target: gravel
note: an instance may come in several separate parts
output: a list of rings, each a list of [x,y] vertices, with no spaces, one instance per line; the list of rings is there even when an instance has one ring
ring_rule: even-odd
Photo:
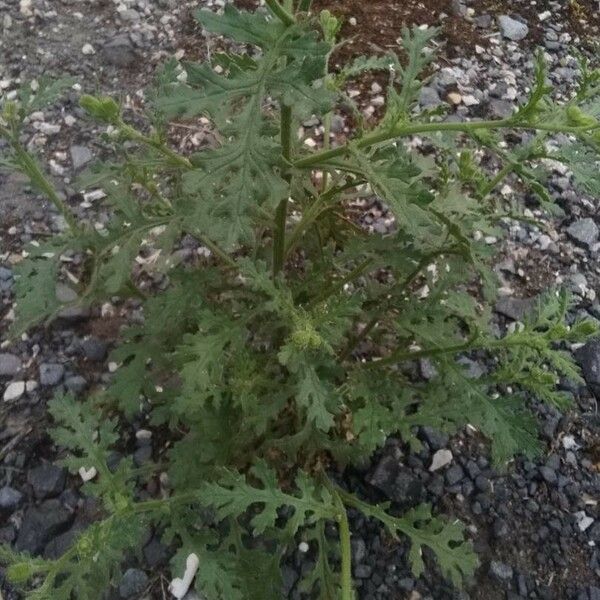
[[[506,15],[501,15],[497,20],[503,36],[508,39],[514,41],[519,41],[524,39],[528,35],[529,29],[526,23]]]

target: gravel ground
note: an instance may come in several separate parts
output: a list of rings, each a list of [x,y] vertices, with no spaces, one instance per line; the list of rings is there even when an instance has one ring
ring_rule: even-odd
[[[365,469],[340,475],[341,481],[367,498],[391,501],[399,510],[427,500],[440,512],[461,518],[467,525],[483,564],[467,591],[455,593],[432,568],[416,581],[407,565],[407,546],[390,543],[378,525],[353,515],[354,571],[361,599],[515,599],[520,598],[600,600],[600,412],[600,342],[573,349],[584,371],[587,386],[563,385],[575,398],[573,410],[564,414],[534,403],[547,445],[545,456],[535,463],[517,458],[503,474],[490,467],[485,441],[469,428],[451,439],[433,430],[422,430],[423,449],[417,454],[393,438]],[[135,305],[119,302],[67,315],[54,325],[12,344],[2,341],[12,306],[12,266],[20,260],[24,244],[63,227],[61,219],[14,174],[0,174],[0,467],[0,542],[49,557],[57,557],[96,514],[95,504],[78,493],[80,483],[50,463],[58,452],[46,436],[45,400],[62,387],[81,395],[111,377],[107,356],[122,323],[136,317]],[[431,80],[421,94],[421,104],[430,107],[445,102],[453,106],[453,118],[505,116],[524,96],[532,71],[532,49],[540,44],[546,52],[558,96],[569,97],[577,71],[574,48],[591,52],[599,39],[596,0],[551,2],[423,1],[319,2],[318,6],[331,6],[349,19],[344,32],[354,35],[353,43],[336,56],[337,62],[364,50],[394,48],[403,21],[441,25],[440,54]],[[143,103],[142,90],[161,61],[172,55],[200,58],[211,48],[190,22],[189,9],[199,5],[219,7],[224,1],[124,0],[0,0],[0,89],[9,94],[21,82],[48,75],[75,75],[81,90],[115,94],[123,98],[134,114]],[[574,189],[569,172],[554,166],[548,186],[565,216],[544,218],[517,181],[508,180],[497,192],[507,199],[523,200],[545,227],[506,223],[507,242],[488,241],[497,247],[502,297],[496,308],[499,328],[519,319],[534,296],[556,284],[569,286],[577,299],[572,317],[580,313],[600,320],[599,218],[594,201]],[[32,119],[29,145],[41,153],[74,210],[82,218],[105,221],[94,190],[78,190],[72,181],[80,170],[105,152],[93,124],[82,118],[75,89],[59,106]],[[132,562],[111,598],[160,598],[169,551],[151,531],[140,561]],[[377,117],[384,96],[376,79],[356,82],[356,94],[367,116]],[[128,442],[137,465],[153,459],[160,452],[152,438],[134,435],[143,423],[133,423]],[[311,557],[298,550],[284,570],[284,598],[302,599],[294,584]],[[384,231],[393,223],[385,208],[374,202],[364,208],[363,223],[377,232]],[[177,138],[184,144],[205,144],[209,133],[198,130]],[[469,358],[473,378],[485,372],[486,364],[475,356]],[[306,123],[305,134],[319,141],[322,131],[319,123]],[[333,123],[339,137],[350,132],[342,114]],[[0,588],[6,600],[16,597],[0,577]],[[428,377],[428,364],[419,364],[421,376]],[[195,246],[187,241],[181,251],[193,252]]]

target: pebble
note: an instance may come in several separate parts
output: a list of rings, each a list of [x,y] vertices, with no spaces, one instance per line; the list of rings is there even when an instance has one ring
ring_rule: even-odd
[[[598,239],[599,231],[598,227],[592,218],[586,218],[584,219],[580,219],[572,223],[567,230],[568,235],[577,242],[589,248],[589,247],[593,246]]]
[[[27,474],[27,481],[32,486],[34,494],[37,499],[43,499],[56,496],[62,492],[65,488],[67,471],[63,468],[52,464],[45,464],[29,470]]]
[[[20,359],[16,356],[12,354],[8,353],[0,353],[0,377],[11,377],[19,373],[22,367],[22,363]]]
[[[125,572],[119,584],[119,594],[121,598],[126,599],[136,597],[134,598],[139,598],[148,585],[149,579],[145,572],[139,569],[129,568]]]
[[[529,29],[526,24],[507,15],[503,15],[498,18],[498,23],[500,27],[502,34],[504,37],[513,41],[519,41],[525,38],[528,34]]]
[[[31,507],[25,512],[15,545],[17,551],[25,551],[35,555],[39,555],[50,540],[67,529],[73,520],[74,515],[56,499],[50,499],[37,506]]]
[[[513,570],[511,566],[504,563],[498,561],[492,560],[490,563],[490,574],[500,581],[506,581],[511,579],[513,575]]]
[[[65,370],[63,365],[55,363],[42,363],[39,367],[39,376],[40,384],[44,386],[56,386],[61,382]]]
[[[453,458],[453,455],[451,451],[446,449],[441,449],[436,452],[433,456],[429,471],[432,472],[436,471],[451,463]]]
[[[4,391],[3,400],[8,402],[17,400],[21,398],[25,392],[25,381],[17,381],[9,384]]]
[[[9,486],[0,487],[0,513],[4,511],[5,512],[11,513],[18,509],[22,504],[25,496],[19,491]]]

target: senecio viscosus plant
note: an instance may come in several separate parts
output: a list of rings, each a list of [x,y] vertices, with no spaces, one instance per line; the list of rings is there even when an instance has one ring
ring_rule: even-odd
[[[61,394],[50,403],[54,441],[65,450],[64,464],[84,478],[83,493],[100,498],[103,516],[82,532],[60,559],[47,560],[1,549],[9,578],[35,600],[95,599],[117,582],[124,557],[139,551],[148,528],[155,528],[173,549],[171,595],[181,599],[190,586],[209,600],[268,600],[282,597],[281,565],[301,543],[311,566],[299,584],[309,597],[354,599],[349,510],[380,523],[390,537],[409,544],[408,559],[416,577],[431,567],[457,585],[473,574],[478,562],[460,522],[434,514],[430,505],[396,506],[369,503],[345,487],[339,470],[348,465],[364,464],[391,434],[418,450],[418,427],[429,426],[451,432],[467,423],[488,438],[494,463],[502,465],[518,452],[531,457],[538,449],[535,419],[526,406],[532,396],[564,409],[570,397],[556,386],[560,378],[580,378],[564,344],[584,341],[596,331],[589,321],[564,322],[570,299],[560,291],[548,293],[524,321],[500,336],[491,325],[491,308],[498,285],[490,266],[494,254],[485,237],[500,237],[510,219],[524,218],[523,209],[493,194],[508,176],[516,177],[534,193],[544,209],[557,211],[543,185],[545,159],[567,163],[588,194],[600,189],[596,164],[600,142],[600,75],[582,59],[579,86],[569,102],[553,102],[542,55],[535,60],[533,86],[513,115],[499,120],[447,120],[443,109],[418,111],[420,81],[431,60],[432,29],[416,28],[402,32],[403,55],[360,58],[333,73],[327,69],[340,24],[329,12],[311,15],[309,2],[266,0],[266,9],[250,13],[227,6],[220,16],[204,9],[195,15],[207,33],[231,38],[237,51],[215,53],[207,63],[167,63],[152,91],[146,123],[138,128],[113,98],[82,96],[80,103],[90,116],[107,126],[116,159],[93,167],[80,181],[80,189],[102,188],[113,218],[104,228],[78,219],[22,143],[28,115],[56,97],[62,83],[42,84],[3,102],[0,133],[5,140],[5,163],[24,172],[65,218],[64,234],[32,244],[17,270],[14,336],[50,320],[67,307],[133,296],[143,303],[144,322],[129,327],[110,359],[119,365],[108,387],[83,401]],[[128,418],[169,431],[167,449],[156,464],[135,469],[130,459],[108,461]],[[348,81],[367,71],[382,71],[389,77],[385,115],[371,127],[343,91]],[[213,123],[219,144],[185,157],[168,140],[169,123],[176,118],[192,127],[201,116]],[[384,235],[366,232],[355,215],[360,199],[378,196],[395,216],[394,229]],[[342,107],[356,122],[355,135],[340,145],[330,146],[331,115]],[[316,114],[326,129],[322,147],[311,149],[298,138],[299,124]],[[193,264],[174,251],[183,235],[195,237],[208,252]],[[472,379],[459,359],[473,351],[487,358],[488,373]],[[427,382],[415,376],[414,361],[427,358],[436,370]],[[495,156],[501,167],[490,177],[479,165],[483,151]],[[501,135],[514,129],[526,133],[522,144],[508,150]],[[140,484],[154,477],[161,487],[155,498],[139,494]],[[428,155],[409,150],[411,135],[438,149]],[[55,292],[57,282],[71,286],[76,301],[61,303]],[[164,284],[151,295],[139,281],[162,275]],[[552,144],[551,135],[562,134],[563,145]]]

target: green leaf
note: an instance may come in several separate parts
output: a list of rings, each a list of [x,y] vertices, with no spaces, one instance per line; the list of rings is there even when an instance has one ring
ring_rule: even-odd
[[[296,479],[297,493],[292,495],[282,492],[275,475],[262,460],[252,470],[252,476],[258,480],[259,486],[249,483],[246,477],[232,471],[225,471],[218,482],[205,484],[197,494],[198,500],[205,505],[214,507],[219,519],[234,518],[245,513],[252,505],[261,505],[256,515],[251,519],[252,528],[255,535],[259,535],[276,526],[279,516],[279,511],[284,507],[292,508],[293,512],[285,524],[285,530],[289,536],[295,535],[299,528],[313,524],[321,519],[331,518],[336,512],[330,494],[323,488],[315,484],[307,475],[300,473]]]

